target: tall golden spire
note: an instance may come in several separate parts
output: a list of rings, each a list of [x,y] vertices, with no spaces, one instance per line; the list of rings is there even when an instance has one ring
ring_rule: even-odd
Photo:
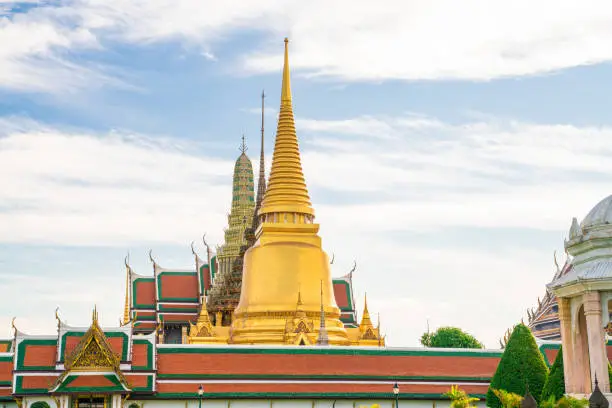
[[[311,219],[314,214],[304,177],[302,169],[298,142],[292,105],[292,101],[288,55],[288,39],[285,40],[284,64],[282,81],[281,102],[271,171],[268,185],[259,214],[263,217],[270,213],[285,214],[295,214],[308,215]],[[284,218],[278,217],[267,217],[265,222],[285,222]]]
[[[288,40],[285,39],[285,60],[282,83],[281,102],[270,178],[259,215],[261,223],[258,228],[254,245],[245,252],[242,273],[242,284],[239,303],[235,310],[231,341],[235,344],[294,344],[295,335],[286,323],[302,313],[312,325],[318,314],[323,321],[321,326],[326,330],[328,345],[349,345],[348,333],[340,319],[341,312],[336,303],[327,254],[322,249],[321,239],[318,235],[319,225],[314,223],[314,215],[303,174],[292,106],[288,57]],[[307,344],[316,342],[316,329],[310,327]],[[300,303],[296,306],[296,297]]]

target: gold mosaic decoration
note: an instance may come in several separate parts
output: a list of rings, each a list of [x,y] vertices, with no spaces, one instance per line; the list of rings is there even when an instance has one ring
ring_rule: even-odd
[[[129,385],[120,368],[120,356],[114,353],[103,331],[100,327],[98,321],[98,315],[95,308],[92,315],[92,324],[71,353],[65,357],[65,365],[66,371],[60,376],[52,389],[57,388],[71,372],[78,371],[111,371],[115,373],[122,384],[125,388],[130,389]]]

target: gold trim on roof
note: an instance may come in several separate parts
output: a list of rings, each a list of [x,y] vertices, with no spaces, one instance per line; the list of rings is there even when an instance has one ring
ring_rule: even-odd
[[[126,390],[130,389],[129,384],[120,369],[120,356],[113,352],[112,348],[98,322],[98,314],[96,308],[94,307],[91,326],[81,339],[73,351],[65,357],[64,364],[66,371],[60,376],[52,389],[56,389],[65,379],[70,374],[74,372],[86,372],[90,371],[113,372],[118,378],[122,385]]]

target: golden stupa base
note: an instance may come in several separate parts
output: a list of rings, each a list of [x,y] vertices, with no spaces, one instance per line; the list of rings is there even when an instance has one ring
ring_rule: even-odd
[[[235,344],[266,344],[289,345],[315,345],[319,339],[320,319],[320,312],[304,312],[302,309],[282,311],[268,313],[236,315],[231,330],[231,336],[230,343]],[[325,331],[324,336],[328,345],[351,345],[343,324],[339,319],[325,314]]]

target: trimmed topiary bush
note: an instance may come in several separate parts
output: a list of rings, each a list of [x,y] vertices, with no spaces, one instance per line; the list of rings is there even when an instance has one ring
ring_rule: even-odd
[[[541,401],[549,400],[550,396],[554,396],[555,401],[560,399],[565,394],[564,373],[562,349],[560,348],[544,386],[540,400]]]
[[[486,399],[486,406],[493,408],[502,408],[501,404],[493,390],[503,390],[521,395],[525,395],[526,383],[539,404],[542,392],[548,373],[548,369],[541,353],[529,328],[522,324],[517,324],[513,330],[489,387]]]

